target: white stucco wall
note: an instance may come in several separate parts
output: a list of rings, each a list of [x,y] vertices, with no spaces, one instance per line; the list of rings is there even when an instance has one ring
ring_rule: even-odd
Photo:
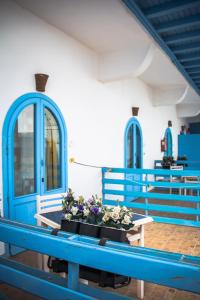
[[[75,157],[76,161],[102,166],[123,166],[124,156],[124,131],[126,124],[131,116],[131,106],[140,106],[138,119],[143,130],[144,152],[144,168],[152,168],[154,159],[162,158],[160,150],[160,140],[164,135],[168,120],[172,120],[173,125],[172,129],[174,137],[174,155],[177,151],[177,134],[181,125],[177,119],[175,106],[154,107],[151,102],[152,90],[140,80],[136,78],[104,84],[96,80],[99,68],[98,55],[77,41],[49,25],[9,0],[0,2],[0,64],[1,68],[0,77],[0,101],[1,105],[0,122],[1,134],[4,119],[9,108],[15,99],[27,92],[35,92],[34,74],[39,72],[49,74],[49,78],[46,89],[46,94],[58,104],[65,118],[68,132],[68,157]],[[82,194],[87,197],[93,193],[101,194],[101,174],[99,169],[88,168],[72,164],[74,165],[69,165],[69,186],[73,188],[77,194]],[[0,193],[2,189],[2,172],[0,172]],[[2,140],[0,146],[0,156],[1,158]]]

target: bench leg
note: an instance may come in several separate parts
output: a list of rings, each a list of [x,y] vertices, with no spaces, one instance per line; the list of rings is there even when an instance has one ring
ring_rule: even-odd
[[[143,299],[144,297],[144,281],[140,280],[137,280],[137,296],[139,299]],[[139,231],[140,229],[140,235],[139,246],[144,247],[144,225],[141,225]]]

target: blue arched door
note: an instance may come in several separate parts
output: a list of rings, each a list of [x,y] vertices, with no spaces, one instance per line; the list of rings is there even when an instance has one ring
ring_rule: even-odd
[[[29,224],[37,224],[34,215],[36,212],[36,196],[45,194],[65,192],[67,183],[66,144],[66,129],[64,120],[60,111],[57,106],[51,99],[44,95],[39,93],[30,93],[22,96],[16,100],[10,108],[5,119],[3,130],[3,182],[4,214],[7,218]]]
[[[128,122],[125,131],[125,136],[124,140],[125,148],[125,157],[124,162],[125,168],[142,168],[143,166],[143,157],[142,155],[143,151],[142,132],[141,127],[137,119],[133,117]],[[131,174],[127,174],[126,177],[127,180],[130,180],[131,184],[130,186],[127,186],[126,190],[129,191],[139,191],[141,190],[141,186],[136,183],[140,181],[140,175],[134,174],[135,173]],[[126,197],[126,200],[129,201],[133,200],[133,197]]]
[[[171,129],[169,128],[167,128],[165,132],[166,149],[166,151],[164,153],[164,157],[168,156],[172,156],[173,154],[173,143]]]

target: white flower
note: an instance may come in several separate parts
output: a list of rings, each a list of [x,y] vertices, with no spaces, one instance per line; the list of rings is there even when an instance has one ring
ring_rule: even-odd
[[[110,212],[112,213],[110,214],[112,219],[115,221],[117,221],[120,217],[119,213],[117,213],[113,211],[114,212]]]
[[[71,209],[71,212],[74,217],[77,213],[78,209],[76,206],[75,207],[74,205]]]
[[[110,218],[110,214],[109,213],[105,213],[102,219],[104,221],[102,222],[107,222]]]
[[[65,214],[65,219],[69,221],[71,220],[72,216],[70,213],[66,213],[68,214]]]
[[[121,209],[120,206],[115,206],[113,210],[114,213],[119,214]]]
[[[128,211],[127,207],[123,206],[122,209],[125,213],[126,212]]]
[[[90,212],[89,209],[84,208],[83,213],[83,214],[86,218],[88,216]]]
[[[126,215],[125,214],[123,221],[122,219],[122,224],[126,224],[127,225],[131,223],[131,219],[130,216]]]

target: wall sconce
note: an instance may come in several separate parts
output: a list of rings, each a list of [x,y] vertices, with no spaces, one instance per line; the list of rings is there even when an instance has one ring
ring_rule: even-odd
[[[170,119],[168,122],[168,127],[172,127],[172,121]]]
[[[134,116],[138,116],[139,107],[132,107],[132,115]]]
[[[45,88],[49,75],[45,74],[37,73],[36,75],[35,73],[36,89],[36,90],[41,92],[45,92]]]

